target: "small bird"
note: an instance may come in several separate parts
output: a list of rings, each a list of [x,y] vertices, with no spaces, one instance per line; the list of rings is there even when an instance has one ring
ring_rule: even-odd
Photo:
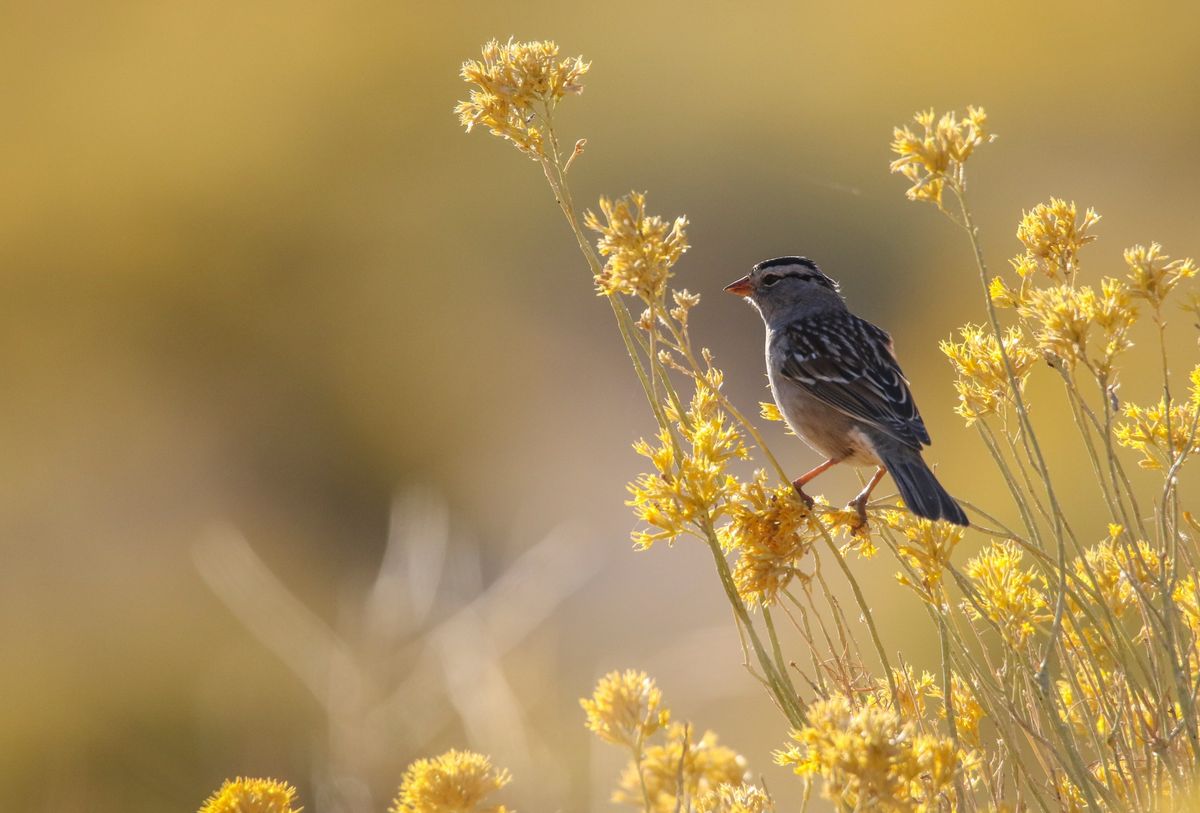
[[[746,275],[723,290],[747,299],[758,309],[766,326],[766,358],[769,382],[775,402],[792,430],[827,460],[792,482],[805,502],[812,503],[802,488],[815,477],[838,463],[878,466],[865,488],[849,503],[865,522],[868,497],[886,471],[891,474],[906,505],[917,515],[931,520],[942,519],[961,526],[969,525],[965,512],[940,484],[921,456],[922,447],[932,443],[896,358],[889,333],[850,313],[834,280],[824,274],[812,260],[796,255],[761,261]]]

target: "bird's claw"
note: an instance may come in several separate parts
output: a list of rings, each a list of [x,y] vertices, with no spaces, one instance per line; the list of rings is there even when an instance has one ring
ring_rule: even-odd
[[[813,498],[808,495],[803,489],[803,484],[800,479],[792,481],[792,484],[800,498],[807,508],[812,509],[815,503]]]

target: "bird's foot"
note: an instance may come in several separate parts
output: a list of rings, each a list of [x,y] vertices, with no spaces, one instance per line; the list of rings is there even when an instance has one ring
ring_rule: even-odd
[[[866,528],[868,524],[868,519],[866,511],[867,499],[867,495],[860,495],[847,504],[847,508],[855,510],[858,518],[858,522],[854,529],[856,531]]]
[[[806,493],[803,488],[803,478],[798,478],[792,482],[792,484],[801,500],[803,501],[807,508],[812,509],[815,504],[813,498]]]

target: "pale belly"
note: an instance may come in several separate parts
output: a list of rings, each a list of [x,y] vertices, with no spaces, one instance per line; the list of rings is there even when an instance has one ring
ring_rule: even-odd
[[[826,458],[861,466],[878,466],[881,462],[874,451],[863,424],[811,395],[797,385],[785,380],[777,381],[773,372],[769,372],[770,387],[776,403],[791,429],[809,446]]]

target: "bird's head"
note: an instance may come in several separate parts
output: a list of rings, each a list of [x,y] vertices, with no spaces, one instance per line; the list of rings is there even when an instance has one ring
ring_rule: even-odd
[[[763,261],[755,265],[747,275],[725,287],[725,291],[748,299],[755,305],[768,325],[779,319],[788,320],[831,309],[845,308],[837,282],[825,275],[813,261],[800,256],[786,256]]]

